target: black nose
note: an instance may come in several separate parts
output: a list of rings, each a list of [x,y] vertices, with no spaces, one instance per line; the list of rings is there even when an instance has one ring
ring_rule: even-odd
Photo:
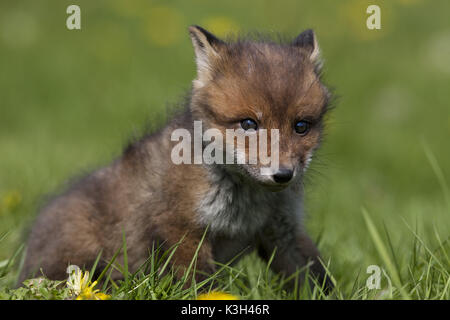
[[[273,175],[273,178],[276,183],[286,183],[290,181],[292,179],[293,175],[293,170],[287,169],[279,169],[277,173]]]

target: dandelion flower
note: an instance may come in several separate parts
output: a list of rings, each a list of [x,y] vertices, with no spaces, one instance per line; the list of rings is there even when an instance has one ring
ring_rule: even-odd
[[[233,20],[227,17],[222,16],[219,16],[215,17],[211,17],[206,19],[202,21],[202,24],[205,25],[205,28],[212,31],[216,36],[222,37],[226,36],[229,32],[235,33],[239,31],[239,25]]]
[[[211,293],[202,294],[197,297],[197,300],[239,300],[238,297],[235,296],[227,293],[221,292],[209,292]]]
[[[144,28],[144,32],[155,46],[162,47],[168,47],[176,44],[180,39],[180,34],[179,30],[183,28],[184,23],[183,21],[184,17],[180,11],[173,7],[167,6],[155,6],[148,9]]]
[[[89,279],[89,271],[83,272],[77,267],[69,276],[67,282],[67,286],[74,296],[76,296],[76,300],[106,300],[110,298],[110,295],[104,294],[98,289],[94,289],[97,284],[97,281],[91,282]]]
[[[3,197],[3,202],[2,200],[3,206],[5,209],[9,211],[13,211],[14,209],[18,207],[21,202],[22,198],[21,194],[18,191],[14,190],[9,192]]]

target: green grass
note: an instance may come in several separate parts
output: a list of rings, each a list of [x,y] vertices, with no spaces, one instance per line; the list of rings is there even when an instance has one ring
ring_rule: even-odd
[[[280,32],[294,36],[310,26],[316,30],[324,59],[325,81],[337,89],[338,103],[327,121],[326,139],[313,164],[307,180],[307,230],[317,242],[337,288],[327,299],[450,299],[450,194],[448,185],[450,168],[450,111],[449,107],[450,55],[450,3],[444,0],[434,1],[433,6],[422,0],[377,1],[382,9],[382,29],[376,32],[365,29],[365,8],[374,1],[359,0],[333,1],[228,1],[223,3],[200,0],[193,1],[76,1],[82,9],[82,31],[69,31],[65,28],[66,8],[72,1],[20,1],[0,3],[0,298],[66,298],[68,293],[54,282],[31,283],[28,288],[13,290],[24,251],[24,238],[39,206],[45,202],[45,196],[58,191],[69,178],[110,162],[120,151],[130,136],[141,130],[147,121],[156,122],[163,116],[167,104],[175,103],[188,88],[195,75],[193,52],[186,29],[189,24],[199,24],[221,35],[227,30]],[[214,287],[247,299],[325,299],[319,288],[305,288],[300,292],[287,292],[282,289],[283,279],[269,271],[266,265],[254,255],[245,258],[233,267],[226,267],[206,283],[183,289],[183,280],[174,280],[168,263],[164,275],[155,271],[167,262],[170,253],[159,252],[156,247],[146,266],[148,273],[129,274],[125,265],[113,264],[127,275],[123,282],[106,284],[114,299],[175,299],[194,298],[198,292]],[[378,265],[382,270],[381,288],[369,290],[366,285],[369,265]]]
[[[367,212],[363,208],[363,215],[373,243],[387,270],[381,269],[384,279],[379,289],[370,289],[365,284],[364,277],[356,277],[352,283],[341,282],[332,270],[333,266],[329,263],[325,265],[335,286],[331,294],[325,294],[322,284],[311,278],[312,284],[286,291],[284,284],[292,278],[299,277],[298,273],[286,279],[270,271],[270,259],[268,265],[259,260],[255,254],[246,257],[235,266],[217,264],[217,272],[198,284],[191,275],[195,273],[198,250],[181,278],[174,277],[178,270],[172,268],[171,260],[178,246],[182,241],[165,252],[153,246],[149,252],[149,257],[134,274],[128,271],[126,255],[126,241],[124,236],[123,246],[115,255],[98,277],[90,281],[98,280],[100,284],[96,288],[110,295],[112,299],[196,299],[200,293],[207,293],[213,291],[227,292],[241,299],[446,299],[450,298],[450,287],[448,244],[441,241],[440,237],[436,234],[437,247],[433,248],[428,247],[412,228],[415,239],[410,248],[410,255],[405,262],[398,261],[390,240],[383,240]],[[6,287],[0,288],[0,299],[72,299],[76,297],[70,291],[64,281],[51,281],[44,279],[27,280],[24,287],[16,289]],[[14,265],[15,256],[0,265],[0,279],[7,278]],[[113,281],[109,276],[113,268],[123,273],[123,280]],[[124,254],[123,265],[117,263],[116,258],[120,251]],[[90,271],[91,278],[101,257],[100,253],[96,262]]]

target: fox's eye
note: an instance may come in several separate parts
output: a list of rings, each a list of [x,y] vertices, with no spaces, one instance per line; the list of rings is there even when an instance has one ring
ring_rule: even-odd
[[[248,130],[252,129],[257,130],[258,126],[256,122],[252,119],[245,119],[240,122],[242,128],[247,131]]]
[[[304,121],[300,121],[295,124],[295,131],[299,134],[303,135],[307,134],[310,128],[310,124],[308,122]]]

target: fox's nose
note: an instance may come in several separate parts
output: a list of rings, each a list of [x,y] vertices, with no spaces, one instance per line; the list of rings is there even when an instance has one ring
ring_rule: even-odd
[[[286,183],[290,181],[292,179],[293,175],[293,170],[289,169],[280,168],[277,173],[273,175],[273,178],[276,183]]]

